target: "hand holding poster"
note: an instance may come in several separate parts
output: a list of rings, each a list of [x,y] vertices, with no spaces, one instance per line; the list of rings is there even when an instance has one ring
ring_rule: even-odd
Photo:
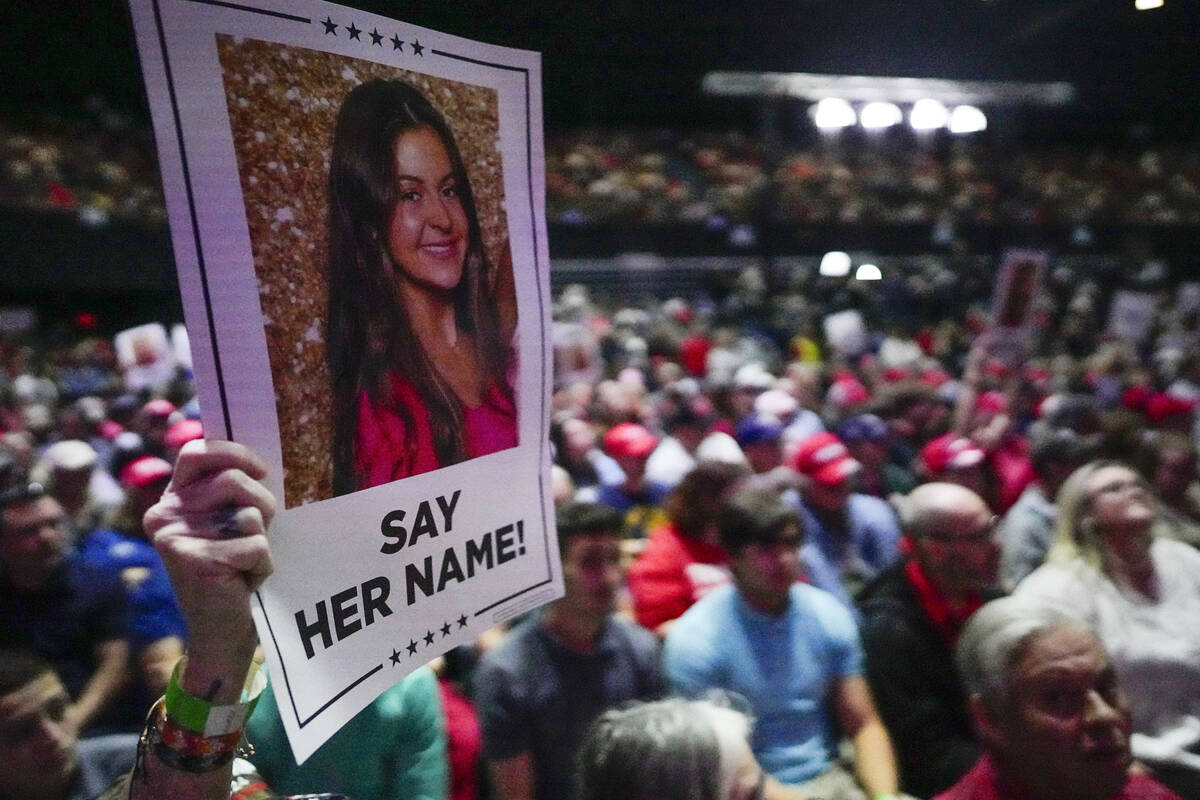
[[[155,127],[206,428],[250,446],[272,467],[267,483],[283,506],[271,530],[276,572],[256,596],[255,614],[283,719],[298,760],[302,760],[353,715],[404,674],[501,620],[562,594],[546,483],[547,301],[539,59],[536,54],[482,45],[329,3],[270,0],[252,6],[205,0],[131,0]]]

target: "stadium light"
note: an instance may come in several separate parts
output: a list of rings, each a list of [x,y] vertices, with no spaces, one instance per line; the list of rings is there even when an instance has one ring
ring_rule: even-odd
[[[1149,10],[1162,7],[1164,4],[1164,0],[1135,0],[1135,10]]]
[[[826,253],[822,258],[819,269],[819,274],[823,276],[832,277],[843,277],[849,274],[851,266],[851,258],[847,253],[839,251],[832,251]]]
[[[948,112],[944,105],[936,100],[925,98],[914,103],[909,115],[909,123],[914,131],[935,130],[943,127],[947,124]]]
[[[881,280],[882,276],[879,267],[873,264],[863,264],[856,270],[855,278],[860,281],[877,280]]]
[[[854,110],[846,100],[839,98],[830,98],[821,99],[813,108],[813,119],[816,126],[822,130],[831,130],[842,129],[854,125],[856,121],[856,116]]]
[[[987,119],[983,112],[974,106],[962,105],[954,108],[950,115],[949,122],[949,129],[951,133],[960,134],[977,132],[985,130],[987,126]]]
[[[903,122],[903,115],[899,107],[893,103],[878,101],[868,103],[863,107],[859,114],[860,123],[864,129],[874,130],[887,128]]]

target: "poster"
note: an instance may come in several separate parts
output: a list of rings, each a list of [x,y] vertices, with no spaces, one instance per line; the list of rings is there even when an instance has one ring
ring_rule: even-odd
[[[338,5],[290,0],[232,3],[209,0],[130,0],[151,108],[206,432],[249,445],[271,465],[267,484],[281,502],[271,534],[276,571],[255,598],[254,611],[283,720],[298,761],[302,761],[353,715],[410,671],[500,622],[562,594],[548,481],[549,307],[539,55],[474,42]]]
[[[988,333],[988,351],[990,356],[1011,367],[1016,367],[1024,362],[1033,333],[1034,319],[1034,302],[1040,290],[1048,264],[1048,254],[1043,251],[1023,250],[1007,250],[1003,254],[993,293],[992,326]]]
[[[847,310],[828,315],[822,320],[826,338],[832,350],[839,355],[848,358],[855,357],[865,351],[868,345],[868,334],[865,322],[860,311],[855,310]]]
[[[1151,331],[1156,314],[1156,299],[1152,293],[1128,290],[1118,290],[1113,293],[1109,313],[1107,331],[1117,339],[1139,345],[1145,342]]]

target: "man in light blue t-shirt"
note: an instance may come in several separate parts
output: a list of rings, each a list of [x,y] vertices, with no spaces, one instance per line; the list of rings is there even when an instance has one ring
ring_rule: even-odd
[[[718,525],[722,545],[730,555],[734,584],[710,593],[681,617],[667,635],[664,658],[668,679],[676,691],[692,697],[716,688],[736,693],[749,701],[756,723],[752,744],[758,763],[774,778],[766,786],[767,800],[790,800],[815,795],[827,798],[882,797],[897,792],[897,774],[890,739],[877,714],[862,671],[862,654],[855,622],[849,610],[828,593],[797,581],[800,576],[799,546],[803,538],[802,518],[774,492],[747,492],[736,497],[719,512]],[[837,765],[838,741],[842,735],[853,741],[856,757],[852,777]]]

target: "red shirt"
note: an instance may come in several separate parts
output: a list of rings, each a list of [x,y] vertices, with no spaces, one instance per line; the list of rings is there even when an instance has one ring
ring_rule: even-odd
[[[1014,434],[1006,437],[1001,445],[987,456],[987,462],[997,481],[996,496],[997,507],[993,510],[998,514],[1004,514],[1017,500],[1027,486],[1036,480],[1029,452],[1029,445],[1023,437]]]
[[[663,623],[676,619],[709,591],[730,582],[731,577],[727,567],[729,559],[721,547],[681,534],[672,521],[652,532],[648,545],[628,571],[628,585],[634,601],[636,620],[645,627],[653,630]]]
[[[390,379],[392,393],[388,404],[376,405],[364,391],[358,397],[358,416],[354,447],[355,466],[361,488],[368,488],[443,467],[435,451],[430,413],[416,390],[406,379],[393,374]],[[469,459],[517,446],[517,423],[514,397],[498,383],[492,382],[476,407],[464,406],[462,424]],[[407,424],[400,408],[406,409],[412,420],[411,426]]]
[[[957,783],[944,793],[936,796],[933,800],[1036,800],[1026,788],[1006,780],[998,773],[990,756],[984,755]],[[1161,784],[1144,775],[1131,775],[1118,795],[1103,800],[1181,800],[1178,796]]]

